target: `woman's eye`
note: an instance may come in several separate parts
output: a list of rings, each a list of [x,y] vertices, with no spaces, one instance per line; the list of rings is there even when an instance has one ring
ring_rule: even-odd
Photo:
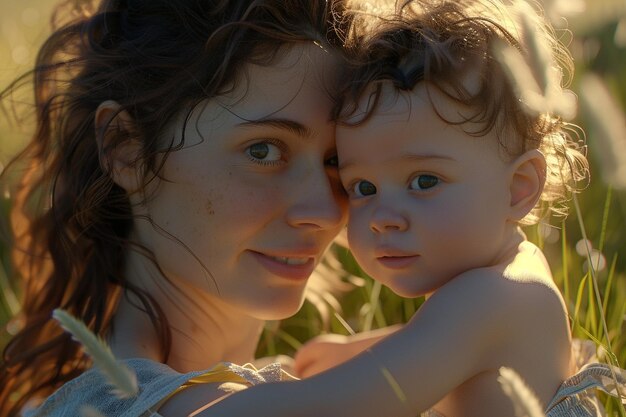
[[[252,159],[257,160],[264,162],[277,162],[281,160],[283,155],[282,150],[278,146],[271,143],[265,142],[260,142],[252,145],[247,148],[246,152]]]
[[[325,160],[325,165],[329,167],[336,168],[338,167],[338,159],[337,155],[335,155],[330,157]]]
[[[375,185],[370,182],[365,180],[361,180],[354,184],[352,189],[353,194],[359,197],[369,196],[375,194],[377,190]]]
[[[431,175],[425,174],[417,176],[412,180],[410,184],[410,188],[414,190],[424,190],[429,189],[437,185],[441,181],[438,177]]]

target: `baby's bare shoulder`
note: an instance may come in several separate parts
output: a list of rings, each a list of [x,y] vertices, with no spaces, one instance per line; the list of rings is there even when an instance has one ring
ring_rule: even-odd
[[[520,326],[524,322],[535,323],[539,319],[548,320],[552,319],[560,324],[564,322],[566,314],[563,298],[553,280],[549,267],[541,250],[531,243],[526,242],[520,246],[520,250],[505,263],[466,271],[438,290],[439,295],[448,300],[452,300],[456,298],[469,298],[472,303],[481,305],[480,310],[484,312],[497,312],[503,322]]]

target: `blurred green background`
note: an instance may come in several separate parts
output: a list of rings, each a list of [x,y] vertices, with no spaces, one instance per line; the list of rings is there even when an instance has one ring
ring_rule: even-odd
[[[544,7],[558,29],[558,34],[569,47],[576,62],[576,73],[571,87],[586,105],[580,107],[575,123],[583,128],[586,134],[592,177],[591,185],[578,197],[578,207],[572,202],[569,216],[565,222],[552,221],[552,227],[538,226],[527,229],[531,239],[543,247],[552,266],[556,281],[565,295],[575,336],[593,340],[605,350],[610,342],[613,354],[602,356],[603,361],[617,361],[622,367],[626,366],[626,204],[626,123],[623,110],[626,106],[626,0],[544,0]],[[354,289],[340,294],[342,308],[321,299],[322,310],[329,317],[326,321],[318,309],[308,302],[299,314],[285,321],[269,323],[258,349],[258,355],[291,354],[304,341],[322,332],[329,331],[347,334],[351,330],[360,331],[406,321],[423,301],[401,299],[363,275],[346,250],[337,249],[336,253],[347,271],[362,278]],[[27,70],[34,60],[38,46],[49,32],[49,20],[54,1],[29,0],[11,1],[3,0],[0,6],[0,91],[4,90],[15,77]],[[11,197],[3,193],[0,197],[0,230],[3,236],[0,246],[0,347],[15,329],[15,323],[9,318],[19,310],[19,286],[8,278],[9,265],[6,216]],[[15,123],[12,111],[20,97],[15,95],[11,100],[3,100],[0,109],[0,162],[4,165],[28,138],[28,126],[20,126]],[[598,263],[596,275],[602,307],[598,305],[593,289],[586,251],[580,243],[585,234],[591,243],[593,260]],[[618,415],[617,406],[607,400],[610,415]],[[609,337],[604,333],[600,310],[604,311]],[[606,86],[609,97],[602,94]],[[569,23],[564,25],[563,15]]]
[[[27,70],[34,61],[39,46],[50,31],[50,17],[55,1],[27,0],[14,1],[2,0],[0,4],[0,91],[4,90],[13,78]],[[11,118],[4,112],[8,111],[7,103],[3,102],[0,117],[0,162],[6,163],[8,157],[18,149],[25,139],[24,134],[18,130],[14,123],[10,125]]]
[[[13,79],[27,70],[33,63],[39,46],[50,31],[49,21],[54,2],[37,0],[8,1],[4,0],[0,3],[0,91],[4,91]],[[17,283],[9,281],[7,272],[10,267],[8,252],[9,246],[7,215],[10,201],[9,196],[3,192],[0,196],[0,343],[2,347],[18,323],[8,320],[19,308]],[[28,126],[19,126],[13,114],[13,109],[18,109],[19,105],[14,100],[25,98],[28,103],[33,101],[27,95],[31,91],[26,91],[8,99],[3,98],[0,102],[0,167],[4,166],[12,155],[23,146],[28,137]]]

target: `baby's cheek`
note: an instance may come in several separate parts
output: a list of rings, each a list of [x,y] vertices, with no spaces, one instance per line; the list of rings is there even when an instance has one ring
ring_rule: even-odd
[[[477,202],[466,203],[468,202],[449,201],[438,205],[431,210],[428,221],[424,223],[429,224],[435,227],[441,232],[447,232],[447,236],[448,236],[455,231],[460,231],[476,220],[475,215],[476,208],[472,206]]]

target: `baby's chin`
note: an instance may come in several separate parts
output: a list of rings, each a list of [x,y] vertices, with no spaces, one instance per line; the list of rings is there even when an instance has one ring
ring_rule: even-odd
[[[404,298],[415,298],[430,295],[440,287],[433,283],[427,282],[428,280],[415,276],[409,276],[397,277],[383,279],[380,281],[397,295]]]
[[[395,286],[389,288],[397,295],[404,298],[417,298],[423,296],[428,293],[430,293],[433,291],[425,291],[421,288],[417,289],[413,288],[407,288],[404,286]]]

